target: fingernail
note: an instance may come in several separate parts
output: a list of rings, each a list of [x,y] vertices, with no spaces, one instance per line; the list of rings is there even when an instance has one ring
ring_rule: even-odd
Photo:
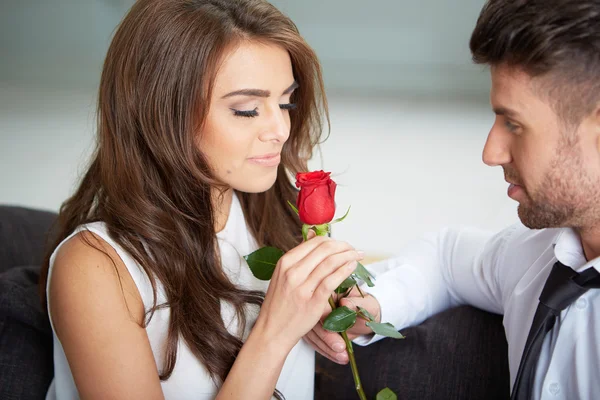
[[[341,353],[337,355],[336,358],[340,361],[344,362],[348,360],[348,357],[346,353]]]
[[[339,343],[335,343],[332,347],[334,351],[339,352],[343,351],[345,348],[345,346],[343,344]]]
[[[361,250],[357,251],[358,254],[361,259],[364,258],[365,253],[363,252],[365,251],[359,251]]]

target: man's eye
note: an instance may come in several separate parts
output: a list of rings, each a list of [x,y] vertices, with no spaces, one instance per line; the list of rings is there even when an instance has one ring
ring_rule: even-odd
[[[515,132],[518,128],[519,127],[511,122],[512,121],[506,120],[505,123],[505,127],[511,132]]]

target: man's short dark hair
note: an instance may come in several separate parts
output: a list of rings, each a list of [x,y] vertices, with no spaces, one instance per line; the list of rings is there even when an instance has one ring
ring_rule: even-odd
[[[558,114],[564,121],[578,124],[584,116],[595,110],[600,101],[600,0],[488,0],[483,8],[471,37],[470,46],[474,62],[492,66],[505,65],[523,70],[532,77],[543,77],[543,90]]]

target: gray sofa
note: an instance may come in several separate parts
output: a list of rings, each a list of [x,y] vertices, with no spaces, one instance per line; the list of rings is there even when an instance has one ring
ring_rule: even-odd
[[[403,330],[407,338],[403,340],[386,339],[367,347],[355,346],[356,356],[362,381],[369,399],[374,399],[378,390],[386,386],[394,390],[400,399],[434,400],[509,399],[509,384],[506,342],[501,317],[468,307],[459,307],[434,316],[421,325]],[[52,334],[46,313],[41,308],[38,293],[39,266],[55,214],[39,210],[0,205],[0,400],[43,399],[53,375],[52,350]],[[349,366],[340,366],[317,356],[315,384],[315,399],[357,399]]]

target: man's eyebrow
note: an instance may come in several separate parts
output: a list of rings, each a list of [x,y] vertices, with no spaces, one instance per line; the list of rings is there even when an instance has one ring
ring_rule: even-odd
[[[229,93],[221,97],[223,99],[236,96],[240,96],[257,97],[267,98],[271,95],[270,91],[266,90],[258,89],[241,89]],[[295,82],[285,90],[282,94],[289,94],[299,86],[297,82]]]

